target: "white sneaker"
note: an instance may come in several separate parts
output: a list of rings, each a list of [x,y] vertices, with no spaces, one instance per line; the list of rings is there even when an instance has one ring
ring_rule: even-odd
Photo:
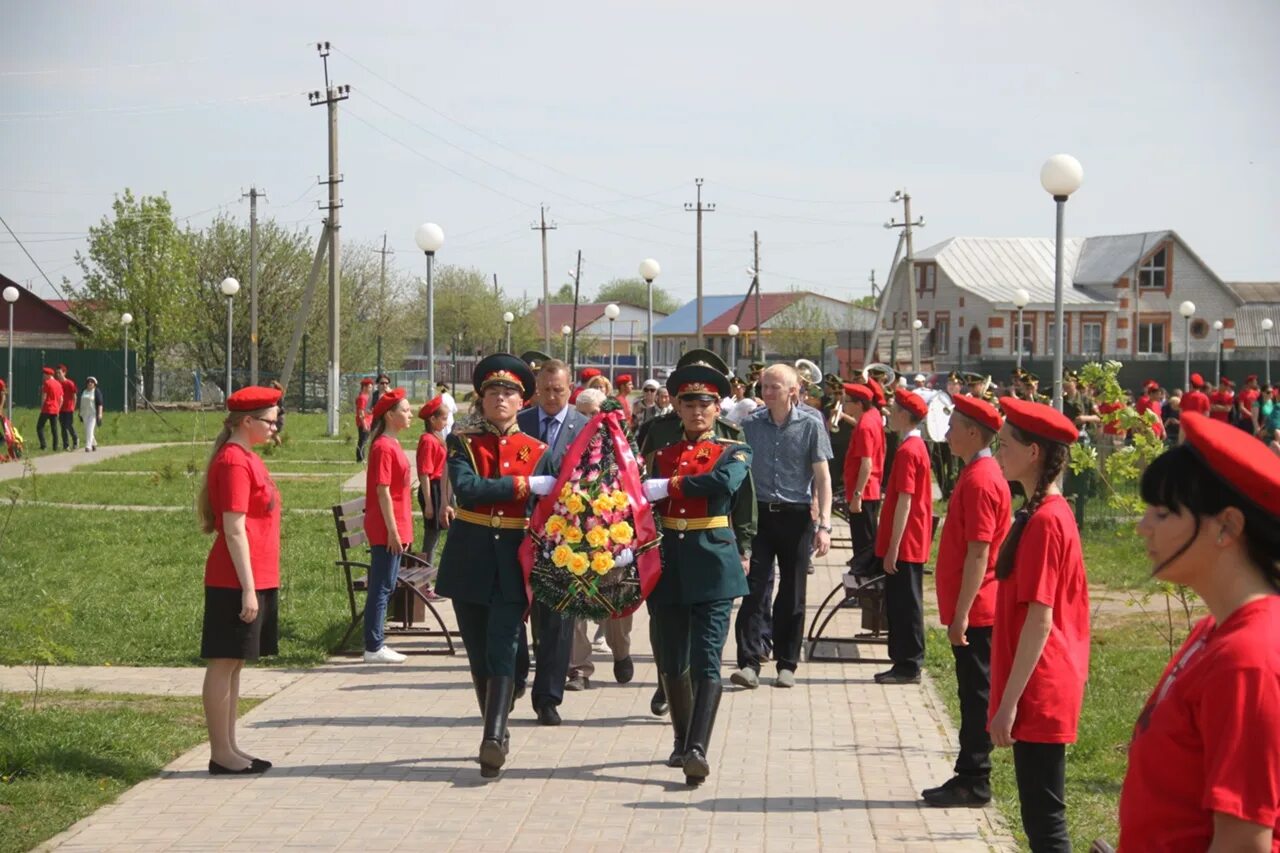
[[[365,663],[398,663],[403,662],[407,659],[406,656],[385,645],[375,652],[364,651],[363,659]]]

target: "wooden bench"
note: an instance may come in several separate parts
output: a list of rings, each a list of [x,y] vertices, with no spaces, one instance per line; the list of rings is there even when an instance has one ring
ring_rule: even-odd
[[[420,651],[406,650],[407,653],[432,654],[456,654],[452,635],[427,593],[438,570],[420,555],[405,551],[402,557],[396,588],[392,596],[392,618],[399,618],[401,626],[387,630],[396,635],[442,636],[447,648]],[[363,624],[364,607],[357,608],[356,593],[368,591],[367,575],[370,567],[369,562],[352,559],[353,550],[368,544],[363,528],[365,499],[360,497],[332,507],[341,559],[335,562],[344,572],[352,620],[338,645],[338,650],[344,649],[351,633]],[[423,618],[429,610],[439,628],[414,625],[415,620]]]

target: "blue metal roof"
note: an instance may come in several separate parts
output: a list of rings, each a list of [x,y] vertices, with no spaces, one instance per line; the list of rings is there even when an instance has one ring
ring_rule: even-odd
[[[683,305],[674,312],[654,324],[654,335],[692,335],[696,333],[697,315],[697,303],[696,299]],[[746,297],[742,295],[703,295],[703,323],[707,323],[724,312],[734,307]]]

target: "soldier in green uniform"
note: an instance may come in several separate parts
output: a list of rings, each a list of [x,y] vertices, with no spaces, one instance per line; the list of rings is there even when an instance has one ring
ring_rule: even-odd
[[[528,525],[529,503],[534,490],[549,492],[555,481],[543,456],[547,445],[519,431],[516,420],[522,401],[532,396],[536,382],[527,364],[511,354],[490,354],[477,364],[473,377],[480,415],[447,436],[447,471],[458,506],[441,559],[436,593],[451,599],[469,661],[472,678],[484,720],[484,731],[479,753],[482,777],[496,777],[508,751],[507,719],[514,701],[514,681],[518,641],[528,603],[518,551]]]
[[[640,458],[644,460],[650,473],[653,469],[653,456],[657,450],[680,441],[683,436],[683,426],[676,407],[672,412],[645,422],[638,430],[636,440]],[[755,534],[756,518],[756,502],[753,484],[748,480],[748,488],[733,505],[731,514],[734,530],[739,532],[738,542],[742,550],[748,549]],[[729,371],[726,363],[714,353],[705,349],[694,349],[683,354],[677,363],[677,369],[695,364],[707,365],[726,377]],[[743,442],[745,437],[739,425],[717,416],[713,426],[714,437]],[[661,678],[651,700],[651,712],[658,717],[665,714],[668,708],[664,686]],[[656,659],[660,651],[651,619],[650,624],[651,647]]]
[[[722,692],[720,666],[734,600],[747,594],[746,569],[749,558],[744,530],[734,529],[728,516],[750,482],[751,448],[743,442],[715,437],[714,426],[722,398],[729,394],[727,376],[704,363],[677,368],[666,384],[677,404],[681,422],[681,440],[654,451],[644,489],[662,523],[662,575],[648,599],[660,677],[666,686],[676,744],[667,765],[682,766],[688,785],[699,785],[709,774],[708,745]]]

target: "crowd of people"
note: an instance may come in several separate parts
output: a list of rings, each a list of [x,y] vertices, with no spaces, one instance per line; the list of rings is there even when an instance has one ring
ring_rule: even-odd
[[[778,689],[798,685],[808,574],[831,545],[833,513],[847,519],[854,552],[844,580],[849,596],[883,585],[891,667],[874,678],[887,689],[920,682],[925,644],[923,576],[932,562],[939,614],[952,648],[962,717],[953,776],[920,796],[933,807],[982,806],[989,802],[992,749],[1011,747],[1024,830],[1033,850],[1067,850],[1067,745],[1076,740],[1090,664],[1090,604],[1080,533],[1059,485],[1073,444],[1086,436],[1123,443],[1073,373],[1065,376],[1063,412],[1044,403],[1035,376],[1019,373],[999,396],[986,376],[948,376],[946,445],[956,473],[933,555],[936,460],[921,429],[937,391],[871,371],[814,382],[789,364],[756,365],[739,381],[713,352],[688,352],[664,384],[646,381],[633,401],[629,377],[580,372],[541,353],[491,355],[475,367],[473,411],[450,430],[442,393],[417,410],[425,425],[415,464],[425,531],[421,558],[434,562],[439,530],[448,528],[434,595],[450,599],[465,646],[483,727],[478,757],[483,777],[498,777],[509,753],[508,717],[527,691],[539,724],[558,725],[565,692],[591,688],[589,626],[528,595],[519,556],[533,503],[551,492],[575,438],[602,414],[627,423],[643,488],[635,497],[658,517],[662,574],[645,601],[659,682],[650,709],[672,721],[673,748],[667,762],[695,786],[711,775],[709,745],[722,695],[721,660],[732,622],[738,654],[730,682],[750,691],[771,659]],[[1242,431],[1266,436],[1266,394],[1251,378],[1239,395],[1205,394],[1196,375],[1187,395],[1144,386],[1137,405],[1176,440],[1142,475],[1141,491],[1148,508],[1138,526],[1155,578],[1190,585],[1210,611],[1171,662],[1135,725],[1120,803],[1120,849],[1276,849],[1280,837],[1280,459]],[[271,765],[235,746],[234,717],[238,665],[276,648],[279,495],[251,447],[269,439],[277,420],[278,391],[246,388],[229,398],[227,426],[210,462],[200,517],[218,536],[206,567],[206,698],[214,773],[259,773]],[[415,473],[397,438],[414,420],[403,390],[386,387],[356,407],[368,436],[365,530],[371,549],[364,659],[393,664],[404,656],[386,645],[382,625],[400,561],[415,539],[410,494]],[[619,684],[634,677],[630,616],[603,623]]]
[[[43,378],[41,384],[41,406],[36,428],[40,451],[47,449],[69,451],[78,449],[81,443],[76,427],[77,418],[84,425],[84,448],[87,453],[97,450],[97,429],[103,421],[103,397],[95,376],[86,377],[84,390],[79,390],[66,365],[59,364],[55,367],[42,367]],[[45,437],[46,424],[49,428],[49,441]]]

